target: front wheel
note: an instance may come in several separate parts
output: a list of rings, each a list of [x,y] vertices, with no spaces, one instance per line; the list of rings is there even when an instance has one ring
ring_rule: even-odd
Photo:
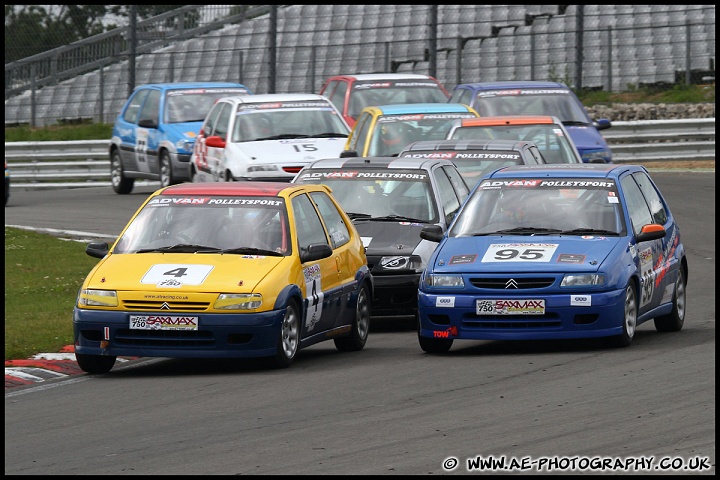
[[[686,286],[682,268],[679,268],[678,277],[675,284],[675,288],[673,300],[673,305],[671,313],[654,319],[654,323],[657,331],[662,332],[676,332],[681,330],[684,324],[685,313],[686,309]]]
[[[110,371],[116,362],[116,356],[93,355],[83,354],[77,354],[76,352],[75,356],[79,367],[84,371],[90,374],[103,374]]]
[[[423,351],[430,354],[443,354],[448,352],[451,348],[453,343],[453,339],[442,339],[424,337],[420,335],[420,331],[421,327],[419,318],[419,314],[416,315],[417,325],[417,332],[419,344]]]
[[[353,320],[351,334],[348,336],[333,339],[336,347],[339,351],[358,351],[363,349],[366,343],[368,337],[370,320],[370,297],[367,284],[362,284],[358,293],[355,311],[355,315]]]
[[[125,177],[121,159],[119,151],[116,149],[111,152],[111,183],[114,191],[119,194],[130,194],[134,185],[134,179]]]
[[[288,368],[293,362],[299,349],[300,325],[300,321],[299,309],[296,302],[291,300],[287,305],[284,317],[281,325],[280,332],[277,344],[277,352],[273,359],[275,368]]]
[[[634,285],[630,280],[626,288],[624,307],[623,330],[621,334],[611,337],[606,337],[604,341],[607,346],[611,347],[620,348],[629,346],[633,340],[637,325],[637,315],[638,311],[637,304],[637,298]]]

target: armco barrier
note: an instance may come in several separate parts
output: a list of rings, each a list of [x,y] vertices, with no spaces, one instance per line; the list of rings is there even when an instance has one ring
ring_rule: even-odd
[[[11,173],[12,188],[38,189],[110,186],[109,140],[91,140],[87,141],[43,142],[5,142],[5,157]],[[612,150],[614,163],[710,160],[715,159],[715,118],[702,119],[613,122],[612,128],[602,131]],[[147,185],[160,182],[139,181],[135,185]]]

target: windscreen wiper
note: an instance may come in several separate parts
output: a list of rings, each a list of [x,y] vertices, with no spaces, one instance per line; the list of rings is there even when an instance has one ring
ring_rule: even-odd
[[[202,245],[184,244],[174,244],[176,245],[153,248],[140,249],[135,253],[149,253],[153,252],[166,253],[217,253],[222,249]]]
[[[278,256],[284,256],[283,254],[272,250],[263,249],[251,247],[240,247],[236,248],[225,249],[219,250],[219,253],[226,254],[251,254],[255,255]]]

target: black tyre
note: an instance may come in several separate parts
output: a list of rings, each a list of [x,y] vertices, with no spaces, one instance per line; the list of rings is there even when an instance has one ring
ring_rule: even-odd
[[[340,351],[358,351],[363,349],[366,343],[369,333],[370,317],[371,301],[369,291],[367,284],[362,284],[358,293],[354,319],[352,323],[351,334],[345,337],[334,338],[335,347]]]
[[[175,179],[172,169],[172,163],[171,159],[170,154],[167,150],[162,150],[159,158],[160,178],[161,187],[166,187],[178,183]]]
[[[685,278],[681,267],[675,285],[675,290],[673,300],[673,307],[671,313],[654,319],[654,323],[657,331],[662,332],[676,332],[681,330],[684,324],[684,320],[686,311],[686,288]]]
[[[637,325],[637,317],[638,311],[636,290],[631,280],[626,288],[624,307],[623,330],[621,334],[611,337],[605,337],[604,342],[607,346],[615,348],[620,348],[629,346],[633,340]]]
[[[111,157],[111,181],[113,190],[119,194],[128,194],[132,192],[134,184],[134,179],[125,177],[119,152],[118,150],[113,150]]]
[[[116,356],[91,355],[83,354],[75,354],[78,365],[82,370],[90,374],[103,374],[109,372],[116,362]]]
[[[440,339],[424,337],[420,335],[420,324],[419,315],[416,315],[418,340],[420,347],[424,352],[432,354],[443,354],[448,352],[451,348],[453,343],[453,339]]]
[[[280,330],[277,346],[277,351],[275,357],[273,357],[273,363],[276,368],[288,368],[293,362],[297,354],[299,347],[301,319],[297,303],[292,299],[287,306]]]

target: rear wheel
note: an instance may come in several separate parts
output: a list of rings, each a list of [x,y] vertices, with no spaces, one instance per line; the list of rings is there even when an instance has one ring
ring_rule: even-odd
[[[654,323],[657,331],[662,332],[676,332],[681,330],[684,324],[685,313],[686,309],[686,300],[685,279],[681,267],[678,273],[678,277],[675,284],[675,289],[673,301],[673,307],[671,313],[654,319]]]
[[[161,187],[166,187],[177,183],[174,177],[172,169],[172,163],[171,159],[170,154],[167,150],[163,150],[160,155],[160,173],[159,171]]]
[[[288,368],[293,362],[299,349],[300,325],[300,320],[299,309],[295,301],[291,300],[287,305],[284,317],[281,325],[280,332],[277,344],[277,351],[274,359],[274,366],[278,368]]]
[[[113,190],[119,194],[130,194],[134,185],[134,179],[125,177],[121,159],[119,152],[116,148],[111,154],[111,181]]]
[[[82,370],[90,374],[103,374],[109,372],[116,362],[116,356],[93,355],[83,354],[75,354],[78,365]]]
[[[623,330],[620,335],[605,338],[605,344],[610,347],[620,348],[629,346],[633,340],[637,325],[637,315],[638,311],[637,304],[637,298],[634,285],[630,280],[626,288],[624,307]]]
[[[367,284],[363,284],[358,293],[354,319],[352,323],[352,328],[350,336],[335,338],[334,341],[336,348],[340,351],[358,351],[363,349],[366,343],[368,337],[370,320],[370,296],[368,290]]]
[[[421,348],[424,352],[432,354],[443,354],[448,352],[451,348],[453,343],[453,339],[440,339],[424,337],[420,335],[420,325],[419,314],[416,314],[418,340]]]

